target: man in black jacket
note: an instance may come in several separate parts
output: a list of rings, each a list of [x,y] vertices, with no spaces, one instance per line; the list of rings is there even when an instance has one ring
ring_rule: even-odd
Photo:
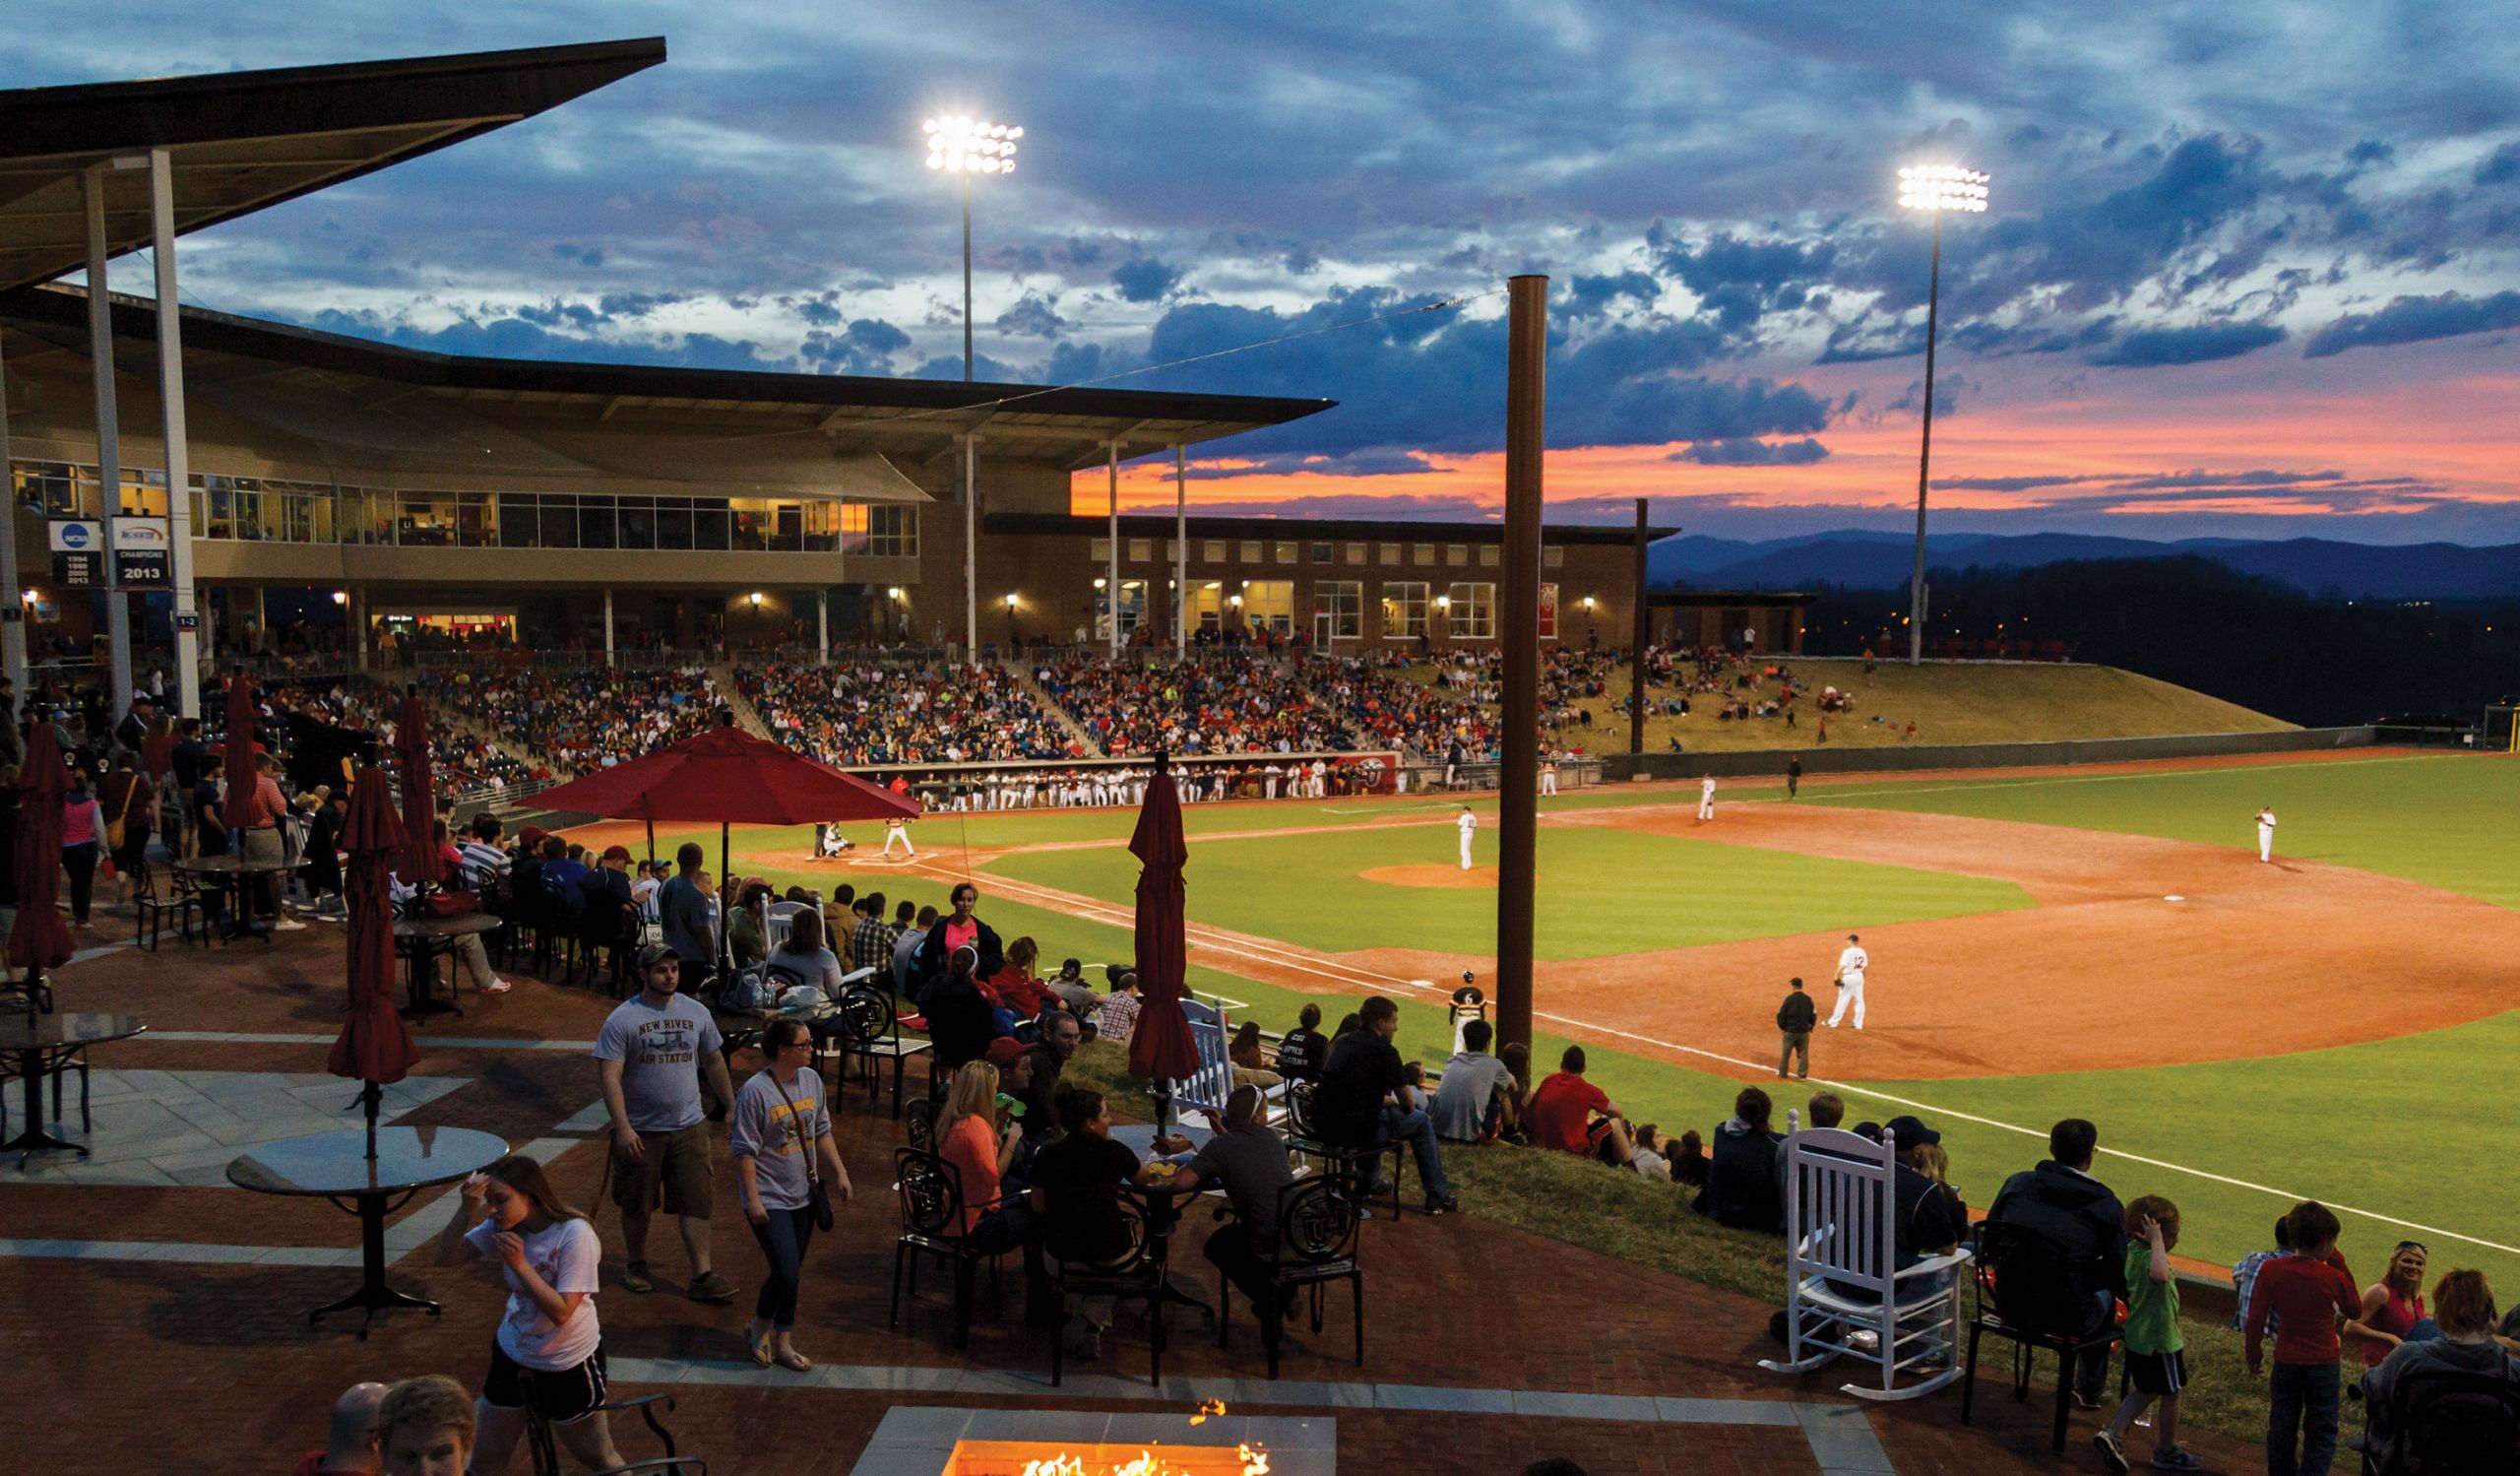
[[[1788,1063],[1798,1058],[1797,1079],[1808,1079],[1809,1039],[1816,1023],[1816,1006],[1804,991],[1803,981],[1796,976],[1791,980],[1791,992],[1778,1010],[1776,1020],[1783,1041],[1777,1074],[1781,1078],[1788,1076]]]
[[[2127,1246],[2123,1208],[2115,1193],[2089,1174],[2096,1150],[2097,1126],[2088,1121],[2068,1118],[2050,1128],[2050,1158],[2009,1178],[1988,1208],[1987,1221],[2022,1227],[2051,1242],[2066,1260],[2070,1292],[2076,1304],[2089,1306],[2089,1315],[2082,1326],[2058,1330],[2080,1336],[2097,1331],[2112,1319],[2116,1301],[2125,1295],[2124,1264]],[[2106,1350],[2083,1354],[2074,1380],[2074,1397],[2085,1410],[2101,1407],[2110,1356]]]
[[[1389,997],[1369,997],[1359,1010],[1360,1026],[1332,1042],[1327,1063],[1313,1091],[1314,1125],[1328,1143],[1348,1147],[1368,1147],[1391,1141],[1409,1142],[1426,1192],[1425,1209],[1431,1215],[1443,1214],[1459,1207],[1450,1193],[1430,1117],[1425,1113],[1385,1099],[1408,1084],[1408,1073],[1391,1042],[1398,1029],[1397,1006]]]

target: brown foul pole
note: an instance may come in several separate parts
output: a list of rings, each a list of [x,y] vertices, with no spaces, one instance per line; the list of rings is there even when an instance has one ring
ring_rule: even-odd
[[[1645,654],[1651,633],[1647,598],[1648,566],[1648,498],[1636,498],[1632,587],[1633,614],[1630,647],[1631,674],[1631,730],[1628,749],[1633,754],[1643,754],[1647,710],[1647,678]]]
[[[1501,626],[1503,676],[1496,989],[1498,1047],[1532,1042],[1539,733],[1540,593],[1543,559],[1542,532],[1547,277],[1525,274],[1509,281],[1509,345]]]

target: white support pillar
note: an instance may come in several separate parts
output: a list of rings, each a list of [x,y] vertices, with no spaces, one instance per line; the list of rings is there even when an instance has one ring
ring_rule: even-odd
[[[149,157],[160,401],[168,509],[169,568],[172,587],[173,638],[179,715],[199,716],[201,636],[186,625],[198,622],[191,543],[187,411],[184,385],[170,158],[166,148],[155,148]],[[360,645],[358,661],[364,666],[364,648]]]
[[[965,569],[966,620],[964,631],[967,661],[976,671],[980,665],[976,620],[976,436],[966,434],[964,438]],[[970,360],[967,350],[965,374],[968,380]]]
[[[5,674],[21,705],[27,700],[27,673],[26,607],[20,580],[18,543],[18,506],[10,465],[10,439],[5,365],[0,362],[0,674]]]
[[[1115,440],[1108,444],[1109,493],[1109,533],[1107,548],[1106,609],[1108,613],[1109,653],[1116,659],[1121,649],[1120,610],[1121,592],[1120,577],[1120,534],[1117,478],[1120,443]]]
[[[615,622],[613,591],[607,586],[603,592],[603,631],[605,666],[610,669],[616,665],[615,646]]]
[[[82,176],[85,207],[90,344],[97,427],[100,509],[106,530],[105,546],[98,550],[106,594],[111,711],[114,722],[129,708],[132,692],[128,601],[114,584],[111,551],[113,523],[119,512],[121,480],[118,417],[106,256],[103,187],[106,164],[90,167]]]
[[[818,665],[828,666],[830,657],[829,606],[829,589],[825,587],[817,592]]]
[[[367,622],[369,599],[363,587],[352,585],[347,588],[348,600],[345,609],[346,622],[346,639],[353,671],[364,673],[369,669],[370,661]]]
[[[1186,654],[1190,644],[1189,612],[1186,576],[1188,544],[1186,533],[1186,456],[1184,446],[1177,444],[1174,448],[1175,459],[1176,510],[1175,563],[1173,585],[1173,602],[1176,652]]]

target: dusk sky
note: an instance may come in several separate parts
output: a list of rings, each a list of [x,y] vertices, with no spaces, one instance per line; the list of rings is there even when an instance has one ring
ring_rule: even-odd
[[[980,378],[1330,397],[1342,407],[1194,462],[1193,505],[1211,510],[1482,516],[1500,500],[1506,277],[1551,276],[1550,517],[1622,520],[1634,495],[1692,532],[1745,538],[1912,521],[1927,276],[1927,223],[1895,207],[1899,164],[1958,161],[1992,173],[1992,210],[1946,222],[1934,467],[1938,530],[2520,543],[2520,477],[2512,458],[2520,290],[2520,27],[2482,0],[2237,0],[2202,5],[1690,3],[1066,4],[637,3],[231,5],[17,0],[0,40],[0,86],[32,86],[664,34],[670,61],[535,120],[185,240],[186,296],[196,304],[454,353],[959,378],[960,229],[953,181],[922,166],[920,118],[959,109],[1024,125],[1019,170],[975,184]],[[1127,492],[1170,504],[1168,463],[1129,468]],[[1355,322],[1365,324],[1176,368],[1138,369]]]

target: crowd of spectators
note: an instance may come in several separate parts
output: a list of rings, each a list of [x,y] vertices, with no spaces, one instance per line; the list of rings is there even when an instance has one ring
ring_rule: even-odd
[[[1482,760],[1497,751],[1500,731],[1493,714],[1477,702],[1412,677],[1407,656],[1394,653],[1377,656],[1314,658],[1303,666],[1304,680],[1326,708],[1362,739],[1365,746],[1401,750],[1424,762],[1441,762],[1456,753]]]
[[[836,659],[830,666],[777,664],[738,666],[736,682],[773,737],[791,748],[837,766],[864,766],[1055,759],[1075,757],[1073,738],[1034,698],[1017,674],[1003,667]]]
[[[725,699],[704,668],[690,667],[642,670],[603,669],[423,669],[417,679],[424,695],[484,728],[493,737],[525,752],[555,773],[566,774],[606,767],[704,731]]]
[[[1073,656],[1041,664],[1034,674],[1040,687],[1081,726],[1104,754],[1115,756],[1152,754],[1162,751],[1196,754],[1349,750],[1356,745],[1334,707],[1308,678],[1308,667],[1292,667],[1260,655],[1226,653],[1187,660],[1111,660]]]

